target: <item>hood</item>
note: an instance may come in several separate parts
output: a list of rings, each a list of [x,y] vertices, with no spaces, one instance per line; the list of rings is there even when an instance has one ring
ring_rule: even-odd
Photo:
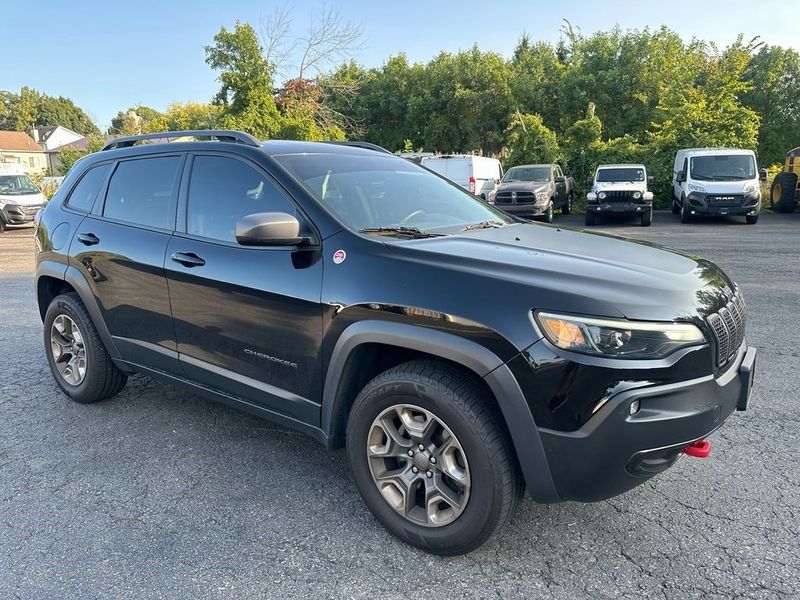
[[[389,242],[388,246],[398,254],[470,273],[470,282],[477,286],[492,286],[492,278],[530,288],[531,308],[565,312],[592,309],[592,315],[640,320],[666,321],[704,317],[722,307],[733,296],[733,284],[715,264],[707,260],[663,248],[650,243],[627,240],[608,235],[539,224],[517,224],[455,235],[407,241]]]
[[[756,179],[748,180],[722,181],[713,181],[691,180],[692,185],[701,185],[705,188],[707,193],[712,194],[741,194],[746,186],[756,184],[758,190],[760,187],[760,182]]]
[[[13,204],[21,206],[37,206],[45,203],[47,201],[41,191],[36,193],[18,195],[14,194],[0,194],[0,204]]]
[[[546,190],[550,184],[547,180],[542,182],[537,181],[522,181],[518,182],[511,182],[501,183],[496,190],[511,191],[534,191]]]
[[[646,181],[638,182],[626,182],[594,182],[594,191],[620,190],[646,191]]]

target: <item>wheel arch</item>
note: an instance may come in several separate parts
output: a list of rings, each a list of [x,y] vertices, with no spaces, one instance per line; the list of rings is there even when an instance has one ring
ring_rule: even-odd
[[[76,292],[86,308],[99,335],[109,355],[116,360],[121,357],[107,328],[95,296],[90,286],[81,273],[75,267],[43,261],[37,266],[36,287],[37,302],[40,315],[43,320],[49,306],[53,299],[61,294]]]
[[[510,369],[491,351],[477,343],[450,333],[403,323],[383,321],[359,321],[344,330],[337,341],[325,377],[321,410],[321,428],[326,437],[328,448],[338,448],[344,444],[347,418],[354,399],[364,384],[376,374],[383,371],[378,347],[398,352],[393,359],[385,363],[388,368],[417,357],[433,358],[450,362],[471,372],[485,384],[499,408],[530,493],[538,502],[554,502],[559,501],[540,436],[524,395]]]

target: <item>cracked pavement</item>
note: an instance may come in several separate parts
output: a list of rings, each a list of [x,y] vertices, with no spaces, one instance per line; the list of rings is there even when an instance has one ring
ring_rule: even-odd
[[[734,414],[712,438],[713,450],[710,460],[683,459],[672,469],[627,494],[596,504],[537,505],[527,498],[503,533],[478,551],[463,557],[439,559],[400,543],[375,522],[354,489],[344,451],[329,452],[308,437],[142,376],[132,377],[121,394],[111,401],[85,406],[69,402],[54,385],[42,350],[42,330],[32,286],[33,256],[32,229],[18,229],[0,235],[0,343],[3,349],[0,387],[0,598],[224,598],[363,598],[460,598],[795,598],[800,596],[800,443],[800,350],[800,215],[763,215],[757,226],[746,226],[733,218],[684,226],[670,213],[657,213],[650,229],[619,221],[596,229],[661,243],[714,259],[742,286],[749,307],[748,341],[759,348],[758,370],[750,411]],[[581,226],[582,215],[556,218],[556,224]]]

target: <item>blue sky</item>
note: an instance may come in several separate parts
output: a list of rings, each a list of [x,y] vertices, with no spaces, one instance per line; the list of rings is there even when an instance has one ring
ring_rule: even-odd
[[[163,110],[171,101],[209,101],[216,89],[215,74],[205,65],[203,46],[209,44],[221,26],[231,26],[237,19],[251,23],[258,29],[259,20],[287,2],[141,0],[136,2],[80,0],[3,0],[0,12],[0,56],[4,56],[0,70],[0,89],[18,90],[23,84],[53,95],[70,97],[104,128],[117,111],[141,103]],[[613,27],[638,28],[667,25],[687,39],[698,37],[724,45],[733,41],[738,33],[761,37],[766,43],[800,48],[797,26],[800,21],[800,3],[796,0],[674,0],[658,3],[645,0],[487,2],[483,0],[438,0],[416,1],[358,0],[336,3],[343,17],[363,26],[362,48],[354,57],[365,66],[378,66],[394,53],[405,52],[411,60],[426,61],[440,50],[456,51],[478,42],[481,48],[509,55],[523,30],[533,38],[556,42],[564,17],[586,33]],[[295,0],[291,3],[294,35],[302,35],[321,6],[320,0]]]

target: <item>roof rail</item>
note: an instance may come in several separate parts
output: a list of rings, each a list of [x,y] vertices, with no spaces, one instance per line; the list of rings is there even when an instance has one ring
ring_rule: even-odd
[[[121,137],[112,140],[103,146],[102,151],[120,148],[130,147],[142,140],[163,139],[186,137],[210,137],[215,138],[219,141],[241,143],[246,145],[259,147],[262,143],[251,135],[240,131],[230,130],[184,130],[182,131],[175,131],[157,132],[132,136]]]
[[[372,143],[361,141],[326,141],[325,143],[333,144],[356,147],[367,149],[375,151],[390,154],[394,154],[386,149],[382,147]]]

